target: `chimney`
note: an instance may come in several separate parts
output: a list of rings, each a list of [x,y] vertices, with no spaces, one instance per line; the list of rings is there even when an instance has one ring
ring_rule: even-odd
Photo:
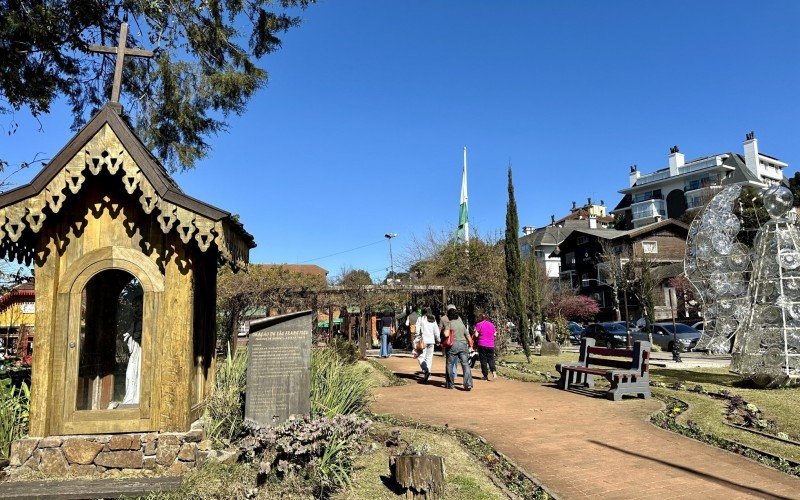
[[[555,216],[553,215],[551,215],[551,225],[555,225]]]
[[[574,202],[573,200],[572,205],[571,211],[573,211],[577,210],[577,205],[575,201]]]
[[[590,197],[588,198],[587,199],[587,205],[590,206],[594,203],[592,203],[592,198]]]
[[[638,180],[640,176],[640,172],[638,170],[637,165],[633,164],[630,168],[629,180],[630,182],[630,187],[634,186]]]
[[[685,165],[685,157],[679,150],[677,145],[670,148],[669,163],[669,174],[671,177],[674,176],[679,175],[680,171],[678,170]]]
[[[744,151],[745,162],[747,169],[753,173],[753,175],[758,176],[759,170],[758,142],[753,131],[749,132],[751,133],[746,134],[746,138],[743,145]]]
[[[531,226],[524,226],[523,229],[523,234],[525,235],[529,235],[533,233],[534,232],[534,228]]]
[[[597,216],[593,214],[590,214],[588,219],[589,223],[589,228],[592,229],[597,229]]]

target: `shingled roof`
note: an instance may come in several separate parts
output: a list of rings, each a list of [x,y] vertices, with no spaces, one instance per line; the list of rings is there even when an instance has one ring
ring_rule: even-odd
[[[164,233],[174,230],[178,232],[183,242],[187,243],[194,237],[203,252],[215,242],[223,259],[238,267],[247,265],[249,249],[255,247],[254,239],[230,213],[187,195],[181,190],[162,165],[141,142],[130,126],[109,104],[101,109],[29,183],[0,194],[0,240],[11,240],[12,245],[4,244],[0,249],[4,256],[21,260],[30,258],[30,249],[13,248],[26,229],[38,232],[47,216],[58,212],[66,198],[79,192],[88,174],[97,175],[104,170],[115,176],[122,169],[121,181],[128,194],[137,195],[147,215],[158,209],[157,219]]]

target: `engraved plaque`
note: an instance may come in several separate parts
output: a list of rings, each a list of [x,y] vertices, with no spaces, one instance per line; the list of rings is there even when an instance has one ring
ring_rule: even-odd
[[[304,311],[251,322],[248,349],[247,388],[246,392],[245,417],[263,426],[282,423],[291,415],[304,415],[310,413],[310,388],[312,311]]]

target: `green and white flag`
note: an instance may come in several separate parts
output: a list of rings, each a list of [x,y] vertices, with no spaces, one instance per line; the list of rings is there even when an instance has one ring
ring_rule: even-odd
[[[467,175],[467,149],[465,146],[464,151],[464,162],[462,176],[462,181],[460,199],[460,208],[458,228],[456,237],[458,242],[469,243],[469,229],[468,206]]]

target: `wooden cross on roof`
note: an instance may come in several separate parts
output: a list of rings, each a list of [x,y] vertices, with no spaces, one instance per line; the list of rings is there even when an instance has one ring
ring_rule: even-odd
[[[128,24],[126,21],[121,23],[118,46],[112,47],[97,45],[90,45],[89,50],[92,52],[112,54],[117,54],[113,83],[112,93],[110,102],[119,105],[119,100],[124,60],[125,56],[133,56],[151,58],[155,54],[151,51],[126,46],[128,30]]]

